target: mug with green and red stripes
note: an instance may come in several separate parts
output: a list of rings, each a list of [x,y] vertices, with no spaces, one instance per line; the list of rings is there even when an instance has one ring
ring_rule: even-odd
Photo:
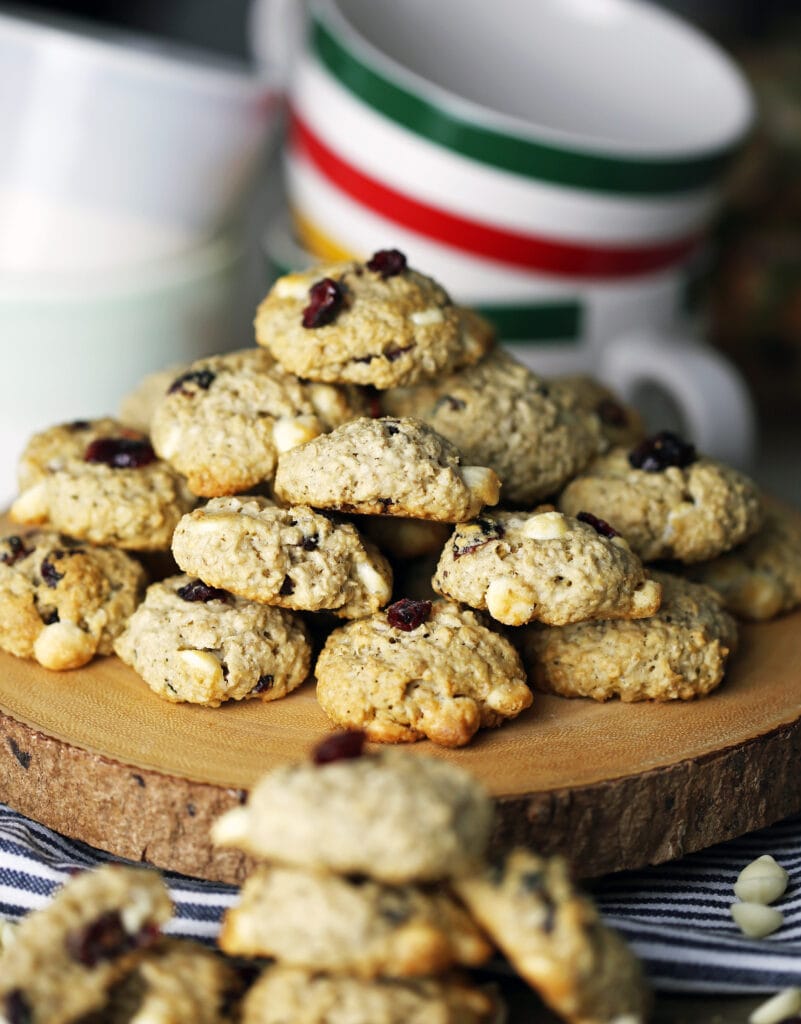
[[[748,393],[733,367],[698,339],[681,320],[681,284],[692,258],[703,244],[721,197],[722,176],[752,122],[752,97],[741,73],[713,43],[670,12],[633,0],[310,0],[306,42],[294,63],[289,88],[290,117],[284,156],[287,193],[296,233],[307,249],[321,258],[363,256],[388,245],[402,249],[414,266],[437,277],[460,302],[481,307],[494,318],[502,338],[542,371],[592,370],[630,396],[645,381],[662,386],[679,407],[699,446],[742,465],[751,451],[752,415]]]

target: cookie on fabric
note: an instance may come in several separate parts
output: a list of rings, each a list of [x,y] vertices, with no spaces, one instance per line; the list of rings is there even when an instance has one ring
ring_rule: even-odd
[[[727,609],[740,618],[756,621],[765,621],[801,605],[801,513],[774,502],[766,503],[765,519],[758,532],[743,544],[711,561],[698,563],[684,569],[688,578],[709,585],[720,594]]]
[[[335,630],[328,637],[315,666],[318,701],[332,723],[343,728],[363,730],[371,741],[386,743],[412,742],[426,738],[442,746],[454,747],[466,745],[480,728],[496,727],[530,707],[532,698],[518,654],[508,639],[487,627],[476,613],[449,601],[428,602],[402,599],[382,611]]]
[[[600,425],[602,450],[619,446],[631,448],[645,438],[646,432],[642,417],[634,407],[624,402],[616,392],[593,377],[588,375],[577,374],[552,377],[549,382],[553,388],[570,396],[579,407],[596,416]]]
[[[75,539],[136,551],[168,550],[176,523],[196,502],[181,476],[166,463],[158,459],[147,437],[108,417],[90,421],[77,421],[52,427],[34,436],[23,453],[19,467],[20,494],[10,509],[11,520],[19,523],[48,526]]]
[[[643,560],[674,559],[687,563],[709,560],[745,541],[759,529],[763,514],[759,489],[753,481],[730,466],[697,454],[693,447],[671,432],[664,431],[649,438],[633,449],[616,448],[595,460],[585,472],[566,486],[558,501],[560,510],[574,516],[583,510],[602,518],[627,539],[632,548]]]
[[[312,651],[306,630],[300,618],[287,611],[239,598],[184,574],[150,585],[145,598],[113,645],[121,660],[132,667],[155,693],[167,700],[217,707],[225,701],[252,698],[268,701],[283,697],[303,683],[309,672]]]
[[[117,548],[93,548],[53,532],[37,530],[22,534],[13,534],[0,539],[0,648],[18,657],[34,659],[44,667],[53,670],[74,669],[87,663],[96,655],[111,654],[114,641],[142,598],[146,581],[145,569],[133,558]]]
[[[491,996],[461,977],[445,975],[441,977],[409,980],[381,979],[370,981],[344,976],[318,974],[298,968],[276,965],[267,968],[246,995],[243,1006],[242,1024],[367,1024],[491,1024],[498,1019],[499,1005],[497,996]]]
[[[256,497],[215,498],[180,521],[173,537],[173,553],[181,569],[212,585],[251,600],[291,609],[312,611],[329,610],[339,617],[356,618],[377,610],[391,599],[392,572],[384,556],[349,523],[337,521],[302,505],[281,509],[267,499]]]
[[[590,697],[601,702],[617,696],[623,701],[689,699],[706,695],[722,682],[728,657],[737,647],[737,627],[734,619],[722,608],[720,598],[711,588],[656,570],[652,576],[662,587],[662,603],[655,615],[645,619],[582,622],[561,627],[550,627],[534,624],[518,630],[517,637],[532,686],[568,697]]]
[[[352,261],[316,267],[279,278],[257,309],[255,322],[256,340],[287,370],[309,380],[367,385],[382,389],[426,379],[453,368],[475,362],[493,345],[492,326],[475,312],[454,305],[446,291],[432,279],[408,267],[405,258],[395,250],[379,252],[366,263]]]
[[[135,966],[147,948],[157,941],[162,927],[172,915],[172,905],[166,888],[158,872],[107,864],[69,879],[45,908],[29,913],[16,928],[14,942],[0,953],[0,1015],[10,1022],[23,1021],[33,1024],[66,1024],[104,1006],[109,988]]]
[[[436,974],[455,965],[478,966],[489,958],[492,949],[460,904],[445,890],[410,886],[389,886],[358,877],[341,877],[293,868],[266,865],[258,867],[245,881],[238,904],[226,912],[219,939],[220,948],[230,955],[268,957],[290,966],[370,978],[378,976],[400,977]]]
[[[250,793],[246,806],[230,809],[213,824],[212,837],[215,844],[240,849],[262,859],[312,870],[362,875],[391,884],[437,881],[473,871],[485,855],[493,819],[493,803],[483,787],[469,773],[443,761],[390,749],[360,754],[363,735],[347,733],[330,736],[316,748],[313,760],[278,767],[264,776]]]
[[[590,619],[639,618],[651,615],[660,607],[661,587],[646,576],[641,562],[624,539],[603,521],[582,513],[577,518],[554,511],[536,511],[530,514],[499,511],[485,514],[473,521],[457,525],[441,556],[432,583],[435,592],[487,612],[495,619],[507,625],[521,625],[535,620],[555,626]]]
[[[565,483],[583,469],[599,451],[600,430],[598,417],[580,407],[569,392],[556,388],[501,349],[494,349],[479,363],[417,387],[387,391],[378,398],[383,409],[389,415],[418,417],[456,446],[465,461],[491,467],[502,481],[504,503],[527,506],[558,491]]]
[[[284,371],[265,350],[254,348],[198,360],[171,382],[152,417],[152,441],[156,453],[187,478],[190,489],[199,496],[210,497],[240,493],[272,480],[278,454],[316,437],[331,426],[345,422],[364,412],[363,405],[350,406],[344,389],[301,381]]]
[[[574,1024],[646,1024],[651,1001],[640,963],[618,933],[604,925],[593,902],[573,886],[565,862],[559,857],[545,858],[527,850],[515,849],[500,863],[489,867],[479,875],[458,880],[454,886],[472,914],[506,955],[519,974],[537,991],[545,1003],[562,1018]]]
[[[275,478],[275,495],[289,504],[306,504],[316,508],[372,515],[388,515],[445,522],[461,522],[475,516],[483,506],[498,504],[500,483],[494,471],[486,466],[465,465],[461,455],[453,445],[422,421],[411,418],[359,418],[280,456]]]

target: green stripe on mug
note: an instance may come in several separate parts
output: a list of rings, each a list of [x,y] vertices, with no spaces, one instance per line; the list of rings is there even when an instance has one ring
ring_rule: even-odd
[[[524,176],[566,186],[601,192],[647,195],[662,195],[702,188],[715,182],[736,148],[727,147],[700,157],[681,159],[611,157],[600,153],[582,152],[511,135],[464,120],[437,107],[381,74],[343,45],[318,15],[312,20],[311,46],[321,62],[338,81],[363,102],[412,132],[473,160]]]
[[[582,328],[582,307],[578,302],[571,300],[531,304],[497,304],[479,303],[476,308],[493,324],[501,341],[563,344],[578,342]]]

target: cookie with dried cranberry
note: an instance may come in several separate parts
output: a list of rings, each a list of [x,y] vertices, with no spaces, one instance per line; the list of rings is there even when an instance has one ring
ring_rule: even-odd
[[[364,406],[351,407],[345,390],[331,385],[308,383],[284,371],[264,349],[253,348],[199,360],[174,379],[154,411],[151,431],[154,451],[188,479],[189,488],[197,495],[209,497],[245,492],[272,479],[278,455],[323,433],[329,423],[332,427],[360,415]]]
[[[554,628],[533,623],[517,631],[516,639],[532,684],[538,689],[568,697],[588,697],[602,701],[618,696],[622,701],[691,699],[708,694],[722,682],[728,657],[737,647],[737,627],[734,619],[723,608],[719,597],[712,589],[664,572],[653,572],[654,579],[662,586],[662,602],[658,611],[649,618],[630,620],[587,621]]]
[[[585,513],[576,518],[554,511],[519,513],[498,511],[456,526],[440,558],[431,586],[440,594],[489,613],[494,619],[507,625],[522,625],[533,620],[558,625],[590,619],[639,618],[651,615],[659,608],[661,587],[646,576],[641,562],[625,541],[606,523]]]
[[[554,493],[587,465],[599,450],[600,430],[598,417],[580,407],[569,392],[554,387],[501,349],[495,349],[478,363],[417,387],[389,390],[378,397],[383,410],[390,415],[418,417],[455,445],[466,462],[491,467],[503,483],[503,502],[526,506]]]
[[[107,865],[70,878],[45,907],[28,914],[16,928],[14,942],[0,954],[0,1015],[6,1021],[33,1024],[66,1024],[105,1006],[110,987],[136,966],[146,950],[158,940],[161,929],[171,917],[172,907],[166,887],[158,873],[144,869]]]
[[[444,975],[437,978],[399,980],[383,979],[368,981],[342,975],[328,975],[281,965],[267,967],[248,993],[243,1004],[242,1024],[360,1024],[491,1024],[499,1019],[500,1007],[498,997],[478,988],[461,976]]]
[[[166,463],[158,459],[147,437],[109,418],[54,426],[34,436],[22,454],[19,469],[20,494],[10,509],[11,519],[17,523],[44,525],[79,540],[137,551],[161,551],[169,548],[173,530],[181,516],[192,508],[195,502],[182,477]]]
[[[158,695],[171,702],[187,702],[215,707],[228,700],[255,698],[266,701],[283,697],[304,682],[310,669],[311,649],[305,626],[290,612],[237,597],[183,574],[149,586],[145,599],[113,646],[121,660],[130,665]]]
[[[642,417],[636,409],[622,400],[617,393],[589,375],[578,374],[561,376],[550,379],[549,384],[552,388],[569,396],[582,409],[596,416],[600,424],[601,438],[601,450],[619,446],[631,448],[644,439],[646,432]]]
[[[103,655],[112,653],[114,641],[142,598],[146,580],[145,570],[135,559],[121,550],[93,547],[52,532],[38,530],[0,538],[0,647],[18,657],[34,659],[45,668],[59,670],[76,668],[87,663],[97,654]]]
[[[671,432],[662,431],[629,450],[619,447],[596,459],[584,473],[569,483],[558,500],[559,509],[572,516],[586,510],[606,521],[627,539],[632,548],[643,560],[674,559],[688,563],[708,560],[742,543],[759,530],[763,515],[761,496],[757,485],[745,475],[731,467],[696,453],[695,448]]]
[[[267,499],[256,497],[215,498],[180,521],[173,537],[173,552],[180,567],[208,583],[253,601],[298,610],[316,611],[327,610],[342,618],[357,618],[377,610],[391,599],[392,573],[388,563],[371,542],[363,538],[352,524],[335,520],[302,505],[279,508]]]
[[[483,506],[496,504],[500,494],[500,482],[493,470],[485,466],[467,465],[453,445],[422,421],[410,418],[381,417],[357,419],[280,456],[275,478],[275,495],[287,503],[368,515],[387,515],[444,522],[460,522],[472,518]]]
[[[437,881],[476,870],[484,858],[492,827],[493,805],[487,791],[466,771],[442,760],[386,749],[370,754],[363,752],[364,735],[351,732],[329,736],[318,745],[310,761],[283,765],[266,774],[250,792],[246,805],[228,811],[213,824],[212,839],[218,845],[238,848],[264,860],[322,872],[363,875],[390,884]]]
[[[740,618],[757,621],[770,619],[801,604],[801,517],[798,512],[775,502],[766,502],[765,518],[760,530],[745,543],[709,562],[696,563],[683,571],[688,578],[709,585],[720,594],[726,608]]]
[[[279,278],[258,308],[255,321],[256,339],[289,371],[309,380],[370,385],[381,389],[410,384],[477,361],[490,348],[494,340],[491,326],[475,312],[456,306],[438,282],[408,267],[404,256],[396,250],[378,252],[366,264],[354,261],[320,266]]]
[[[230,955],[269,957],[284,964],[323,972],[355,975],[363,978],[419,976],[438,973],[455,965],[478,966],[489,958],[492,949],[454,897],[442,889],[409,885],[391,886],[366,879],[317,873],[295,868],[265,865],[256,869],[245,882],[238,903],[226,913],[219,939],[220,948]]]
[[[156,408],[163,399],[173,382],[189,368],[189,364],[179,364],[160,369],[143,377],[132,391],[126,394],[121,401],[118,410],[118,418],[120,422],[133,429],[149,435],[153,416]]]
[[[456,881],[456,890],[478,922],[505,953],[512,965],[560,1018],[578,1024],[611,1024],[616,1021],[643,1024],[648,1019],[651,1000],[641,965],[620,935],[603,924],[594,903],[574,886],[564,861],[558,857],[546,858],[524,849],[515,849],[500,863],[492,865],[480,874]]]
[[[499,726],[528,708],[533,700],[519,656],[509,641],[486,626],[475,612],[448,601],[427,602],[402,599],[383,611],[331,632],[318,658],[315,670],[318,701],[334,725],[364,731],[370,740],[387,743],[411,742],[426,738],[446,747],[466,745],[480,728]]]

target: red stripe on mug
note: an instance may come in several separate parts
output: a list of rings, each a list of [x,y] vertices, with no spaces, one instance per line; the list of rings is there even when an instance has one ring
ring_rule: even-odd
[[[327,179],[356,202],[412,231],[445,245],[508,265],[566,276],[586,278],[612,278],[638,275],[666,268],[678,263],[693,251],[698,241],[698,235],[656,245],[628,247],[569,242],[489,226],[413,198],[369,176],[343,159],[316,135],[293,110],[290,125],[290,145],[301,154],[306,156]]]

